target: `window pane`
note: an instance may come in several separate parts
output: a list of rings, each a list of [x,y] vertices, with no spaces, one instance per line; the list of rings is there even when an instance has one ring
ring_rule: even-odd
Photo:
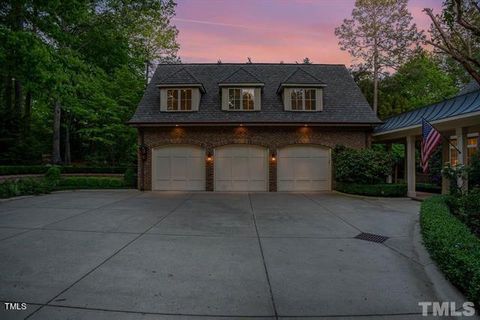
[[[253,110],[254,108],[254,89],[242,89],[242,104],[243,110]]]
[[[305,91],[305,110],[315,110],[316,108],[316,90],[314,89],[308,89],[306,90]]]
[[[454,139],[450,139],[450,143],[453,145],[450,145],[450,164],[454,166],[458,164],[458,155],[456,149],[452,146],[456,146],[457,145],[457,141],[454,137]]]
[[[294,89],[292,90],[291,99],[291,106],[292,110],[303,110],[304,90],[302,89]]]
[[[192,94],[192,90],[190,89],[182,89],[181,91],[180,89],[181,94],[180,105],[180,109],[183,110],[191,110],[192,102],[192,98],[191,100]]]
[[[478,143],[478,137],[471,137],[467,139],[467,144],[468,146],[477,147]]]
[[[178,110],[178,90],[167,90],[167,110]]]
[[[231,110],[238,110],[240,109],[241,97],[240,93],[241,94],[240,89],[229,89],[229,96],[228,109]]]

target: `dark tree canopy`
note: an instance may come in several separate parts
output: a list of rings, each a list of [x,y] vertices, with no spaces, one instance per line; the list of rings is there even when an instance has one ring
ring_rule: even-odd
[[[178,61],[177,29],[169,22],[175,13],[175,3],[171,0],[119,0],[15,1],[0,2],[0,97],[0,162],[40,162],[43,154],[52,154],[54,162],[63,161],[90,161],[108,164],[131,163],[135,158],[135,131],[124,124],[134,111],[144,89],[146,63],[153,64],[160,62]]]

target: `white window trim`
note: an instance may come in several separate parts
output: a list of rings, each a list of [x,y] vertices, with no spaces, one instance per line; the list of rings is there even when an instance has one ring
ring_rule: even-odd
[[[200,89],[193,87],[188,87],[176,86],[178,87],[166,88],[160,88],[160,112],[194,112],[198,111],[201,97]],[[178,100],[177,110],[168,110],[168,90],[174,90],[178,91],[178,97],[182,97],[181,96],[180,90],[191,90],[191,108],[188,110],[181,110],[181,99]]]
[[[224,102],[222,106],[222,110],[232,112],[249,112],[260,111],[261,97],[261,88],[255,87],[223,87],[222,90],[224,90],[223,96]],[[240,90],[240,109],[229,109],[230,95],[230,90],[236,90],[236,89]],[[243,99],[242,90],[253,90],[253,109],[243,109]]]
[[[170,112],[189,112],[193,111],[193,90],[190,88],[168,88],[166,92],[167,92],[167,111]],[[184,90],[189,90],[190,92],[190,109],[186,109],[182,110],[181,107],[181,102],[182,100],[181,95],[181,91]],[[177,109],[168,109],[168,91],[174,91],[172,90],[177,91]]]
[[[323,92],[322,88],[312,87],[290,87],[284,96],[284,103],[286,111],[299,112],[319,112],[323,111]],[[293,109],[292,104],[292,95],[295,90],[303,90],[304,92],[302,102],[302,109]],[[314,108],[310,110],[306,110],[305,107],[306,98],[305,90],[313,90],[315,93],[315,99]]]

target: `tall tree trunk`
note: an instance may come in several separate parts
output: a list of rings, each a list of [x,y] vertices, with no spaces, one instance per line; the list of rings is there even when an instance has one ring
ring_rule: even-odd
[[[20,130],[21,126],[22,109],[23,103],[22,85],[20,81],[16,78],[14,81],[14,99],[15,97],[14,104],[13,120],[14,128],[14,132],[18,134]]]
[[[24,114],[23,121],[23,127],[24,135],[26,136],[28,135],[30,131],[31,121],[31,109],[32,99],[32,95],[31,91],[27,91],[25,99]]]
[[[378,84],[379,72],[378,67],[379,69],[378,62],[377,40],[375,40],[375,46],[373,64],[373,84],[374,88],[373,97],[373,110],[377,115],[378,113]]]
[[[5,98],[6,106],[5,104],[7,115],[11,115],[11,114],[13,110],[13,102],[12,95],[13,89],[12,82],[12,78],[10,75],[7,75],[6,79],[5,77]]]
[[[61,113],[61,107],[59,101],[55,101],[54,110],[53,134],[53,143],[52,158],[52,163],[57,164],[61,163],[60,146],[60,135]]]
[[[64,164],[69,165],[71,164],[71,157],[70,138],[70,120],[68,119],[65,126],[65,142],[64,148],[65,146],[64,155]]]

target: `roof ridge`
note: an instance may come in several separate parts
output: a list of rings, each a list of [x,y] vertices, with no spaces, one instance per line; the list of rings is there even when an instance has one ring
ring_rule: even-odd
[[[325,63],[312,63],[308,64],[290,63],[286,63],[264,62],[260,62],[256,63],[254,62],[250,63],[232,62],[221,62],[223,63],[209,62],[203,63],[197,62],[194,62],[190,63],[160,63],[156,66],[165,65],[177,65],[175,66],[182,65],[236,65],[242,66],[255,65],[287,65],[292,66],[290,65],[301,66],[344,66],[345,68],[345,64],[339,63],[331,63],[333,64]]]

